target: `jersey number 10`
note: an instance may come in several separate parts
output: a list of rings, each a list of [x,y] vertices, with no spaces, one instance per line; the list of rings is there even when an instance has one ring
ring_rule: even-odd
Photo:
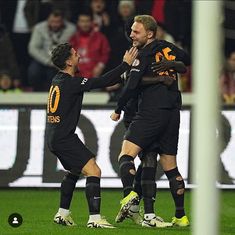
[[[58,86],[53,86],[53,84],[50,88],[48,99],[47,109],[47,113],[55,113],[58,107],[59,102],[60,98],[60,90]],[[54,101],[53,99],[54,97]]]

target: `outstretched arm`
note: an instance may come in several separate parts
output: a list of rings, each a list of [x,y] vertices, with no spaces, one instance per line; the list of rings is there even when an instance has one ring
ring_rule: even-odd
[[[115,84],[119,82],[120,82],[120,77],[125,71],[129,69],[131,65],[134,61],[138,53],[138,50],[134,47],[132,47],[128,52],[127,50],[123,58],[123,63],[112,70],[108,72],[102,76],[98,78],[93,78],[89,79],[90,83],[89,86],[90,84],[89,90],[94,89],[101,88],[114,85]],[[84,91],[88,90],[84,87],[83,91]]]
[[[143,59],[141,60],[138,59],[138,64],[137,66],[133,66],[130,71],[130,75],[126,85],[125,86],[119,99],[115,110],[110,116],[113,121],[116,121],[120,119],[120,116],[121,112],[129,100],[130,99],[138,93],[138,84],[139,84],[144,73],[147,65],[146,63],[147,63],[145,58],[141,58]]]

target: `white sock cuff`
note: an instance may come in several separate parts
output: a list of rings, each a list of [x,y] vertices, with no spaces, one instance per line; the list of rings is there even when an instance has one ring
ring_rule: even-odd
[[[153,213],[148,213],[150,214],[144,214],[144,219],[149,220],[150,220],[156,217],[157,216]]]
[[[89,221],[97,221],[101,219],[101,215],[99,214],[95,214],[93,215],[89,215]]]
[[[59,208],[58,212],[63,216],[68,216],[70,212],[68,209],[60,208]]]

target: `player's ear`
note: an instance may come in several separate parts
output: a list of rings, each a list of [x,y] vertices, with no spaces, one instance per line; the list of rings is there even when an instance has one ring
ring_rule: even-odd
[[[66,60],[66,65],[70,67],[72,66],[72,61],[69,59]]]
[[[147,34],[148,39],[154,38],[153,37],[153,32],[152,31],[148,31]]]

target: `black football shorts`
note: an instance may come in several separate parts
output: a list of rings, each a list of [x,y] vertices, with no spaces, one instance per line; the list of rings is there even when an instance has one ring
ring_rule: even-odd
[[[54,141],[53,148],[51,150],[58,158],[65,169],[69,171],[73,174],[78,175],[80,174],[82,169],[90,159],[95,157],[95,156],[82,142],[75,133],[69,137],[57,143],[56,145]]]
[[[177,109],[158,109],[151,112],[146,112],[138,113],[130,125],[125,135],[124,139],[125,139],[137,145],[142,148],[147,153],[154,145],[154,149],[158,148],[157,153],[163,154],[176,155],[177,151],[178,143],[179,130],[180,116],[180,111]]]
[[[159,141],[159,147],[158,152],[159,154],[172,155],[176,156],[177,155],[178,147],[179,132],[180,122],[180,111],[177,109],[171,111],[171,116],[168,123],[167,127],[164,131]]]

